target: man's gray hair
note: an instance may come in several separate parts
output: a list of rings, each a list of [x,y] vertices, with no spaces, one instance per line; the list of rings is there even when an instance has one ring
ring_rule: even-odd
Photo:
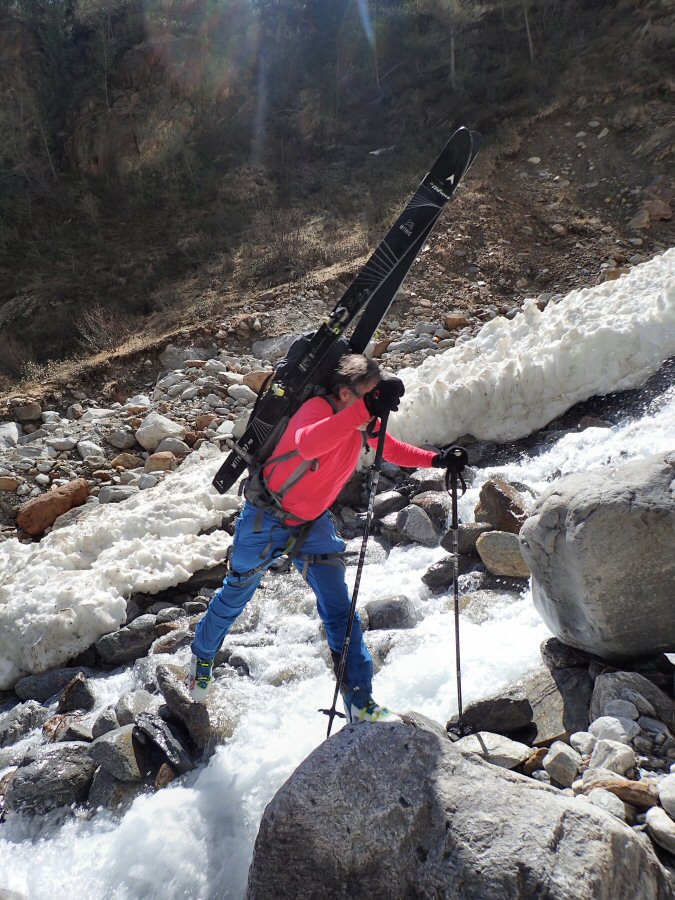
[[[348,354],[343,357],[338,364],[331,380],[331,391],[336,394],[343,385],[353,391],[375,378],[379,378],[381,373],[378,361],[361,354]]]

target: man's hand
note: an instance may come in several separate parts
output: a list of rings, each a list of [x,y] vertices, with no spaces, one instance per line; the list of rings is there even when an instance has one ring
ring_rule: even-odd
[[[439,452],[433,459],[432,466],[449,469],[454,469],[457,473],[461,473],[468,462],[468,454],[465,448],[458,445],[453,445]]]
[[[400,403],[400,398],[405,394],[405,388],[403,383],[398,377],[388,377],[380,380],[374,389],[364,395],[364,401],[367,409],[370,414],[378,417],[383,415],[387,412],[397,411]]]

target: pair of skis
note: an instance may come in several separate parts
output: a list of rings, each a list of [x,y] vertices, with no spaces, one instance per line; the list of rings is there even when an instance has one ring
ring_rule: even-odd
[[[322,364],[336,343],[360,315],[348,342],[353,353],[364,352],[445,206],[452,197],[481,148],[483,140],[479,133],[462,127],[453,134],[401,214],[347,290],[327,319],[313,335],[295,366],[282,377],[272,379],[259,399],[245,432],[216,474],[212,484],[222,494],[232,486],[247,467],[260,465],[274,448],[289,418],[313,392],[323,375]]]

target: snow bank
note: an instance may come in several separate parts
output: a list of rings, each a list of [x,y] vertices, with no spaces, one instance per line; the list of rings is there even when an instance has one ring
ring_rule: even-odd
[[[219,496],[209,485],[223,457],[215,450],[192,454],[180,468],[154,489],[145,491],[120,504],[96,506],[85,518],[51,533],[38,544],[22,544],[13,539],[0,544],[0,689],[9,689],[20,677],[58,667],[92,644],[96,638],[119,627],[126,619],[126,601],[133,592],[154,593],[187,580],[192,573],[222,562],[231,537],[221,530],[208,535],[199,533],[221,523],[223,512],[236,506],[233,495]]]
[[[522,437],[547,424],[576,403],[595,395],[637,387],[675,353],[675,247],[637,267],[618,280],[571,292],[561,301],[539,311],[534,300],[526,301],[523,312],[512,320],[499,317],[486,324],[476,337],[424,362],[420,367],[399,372],[407,387],[400,413],[390,420],[391,433],[410,443],[444,445],[467,433],[481,439],[503,441]]]

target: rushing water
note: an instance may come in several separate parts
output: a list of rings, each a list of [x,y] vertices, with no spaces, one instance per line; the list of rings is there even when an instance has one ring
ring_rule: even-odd
[[[80,814],[57,813],[27,823],[12,816],[0,828],[0,887],[21,892],[32,900],[55,900],[72,897],[130,899],[242,897],[256,832],[264,807],[295,767],[325,737],[326,719],[316,711],[330,703],[334,684],[321,653],[323,646],[313,605],[301,582],[276,579],[260,592],[257,607],[257,646],[250,649],[251,677],[228,682],[228,691],[218,692],[217,701],[228,705],[239,719],[233,737],[215,753],[209,763],[156,794],[140,797],[121,819],[104,811],[89,819]],[[413,599],[420,621],[415,629],[377,637],[386,660],[373,685],[377,700],[399,710],[415,709],[443,723],[456,711],[454,625],[450,595],[430,596],[419,577],[443,552],[437,549],[404,547],[394,549],[386,562],[367,566],[361,588],[361,600],[402,593]],[[615,425],[566,435],[544,452],[502,466],[483,470],[460,504],[460,516],[469,521],[483,480],[497,473],[540,492],[561,475],[601,468],[675,448],[675,388],[670,388],[648,406],[640,417]],[[539,644],[548,634],[526,591],[518,600],[507,594],[481,616],[461,616],[462,666],[464,703],[488,695],[539,662]],[[126,691],[143,686],[150,663],[141,660],[135,666],[96,681],[98,706],[91,718]],[[176,655],[185,663],[189,651]]]

